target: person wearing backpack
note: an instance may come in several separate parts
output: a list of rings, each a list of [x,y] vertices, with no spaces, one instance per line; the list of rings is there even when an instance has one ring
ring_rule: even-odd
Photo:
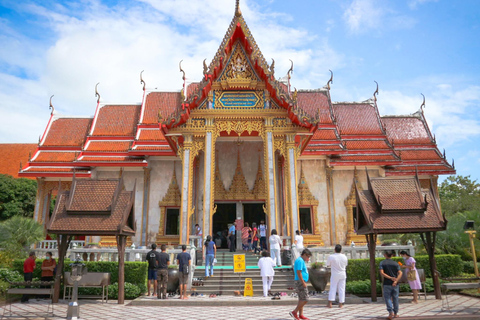
[[[151,246],[152,250],[147,253],[146,258],[146,259],[148,263],[148,283],[147,296],[150,296],[150,289],[153,281],[154,290],[153,291],[153,297],[157,296],[157,268],[159,264],[160,258],[160,254],[156,250],[157,246],[154,242]]]
[[[188,299],[186,292],[187,285],[190,270],[191,258],[190,254],[186,252],[186,245],[182,245],[182,252],[177,255],[177,263],[179,266],[179,281],[180,299]]]

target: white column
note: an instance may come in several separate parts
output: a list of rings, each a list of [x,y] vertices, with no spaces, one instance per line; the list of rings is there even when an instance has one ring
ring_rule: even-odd
[[[205,141],[205,145],[204,156],[205,154],[204,163],[204,173],[205,177],[204,184],[204,192],[203,223],[203,234],[204,236],[212,234],[212,230],[210,230],[211,221],[211,217],[212,187],[213,165],[213,159],[212,155],[213,149],[213,142],[212,138],[213,132],[206,132]]]
[[[189,231],[188,226],[188,222],[189,216],[188,218],[189,209],[188,205],[189,203],[188,199],[191,195],[189,193],[189,185],[190,163],[190,154],[191,150],[186,148],[185,147],[183,153],[182,184],[182,192],[181,217],[180,222],[181,220],[180,233],[180,240],[181,244],[187,244],[188,238],[188,233]]]
[[[290,200],[291,205],[292,219],[292,223],[293,233],[295,230],[299,230],[298,225],[298,207],[297,190],[296,167],[296,163],[295,150],[291,146],[288,150],[288,160],[289,170],[290,190],[291,202]]]
[[[269,216],[269,221],[270,223],[269,230],[276,229],[276,210],[275,187],[275,166],[273,144],[273,131],[266,131],[266,142],[267,162],[268,184],[268,194]]]

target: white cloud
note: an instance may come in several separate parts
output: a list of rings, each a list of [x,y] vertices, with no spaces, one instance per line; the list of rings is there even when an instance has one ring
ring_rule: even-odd
[[[408,3],[410,9],[415,9],[420,5],[422,5],[429,2],[436,2],[439,0],[410,0]]]

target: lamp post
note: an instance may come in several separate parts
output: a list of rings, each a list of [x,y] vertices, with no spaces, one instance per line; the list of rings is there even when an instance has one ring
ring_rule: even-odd
[[[81,263],[81,260],[78,254],[74,263],[70,264],[72,270],[70,277],[74,284],[73,288],[72,301],[69,303],[67,311],[67,319],[71,320],[75,320],[79,319],[79,314],[80,312],[78,302],[78,283],[81,279],[83,275],[87,272],[87,267],[86,269],[85,264]]]
[[[469,235],[470,244],[472,252],[474,267],[475,276],[479,278],[479,273],[477,263],[476,252],[475,254],[474,240],[476,232],[474,229],[474,221],[470,220],[467,220],[464,225],[464,232]]]

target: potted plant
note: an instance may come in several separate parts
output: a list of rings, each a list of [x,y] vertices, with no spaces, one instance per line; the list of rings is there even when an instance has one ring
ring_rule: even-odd
[[[174,265],[172,264],[168,266],[168,275],[167,292],[175,292],[178,290],[179,286],[179,282],[178,265]]]
[[[309,273],[309,278],[310,282],[314,288],[317,292],[323,292],[325,289],[328,282],[330,278],[331,273],[330,268],[326,268],[323,262],[314,262],[310,264]]]

